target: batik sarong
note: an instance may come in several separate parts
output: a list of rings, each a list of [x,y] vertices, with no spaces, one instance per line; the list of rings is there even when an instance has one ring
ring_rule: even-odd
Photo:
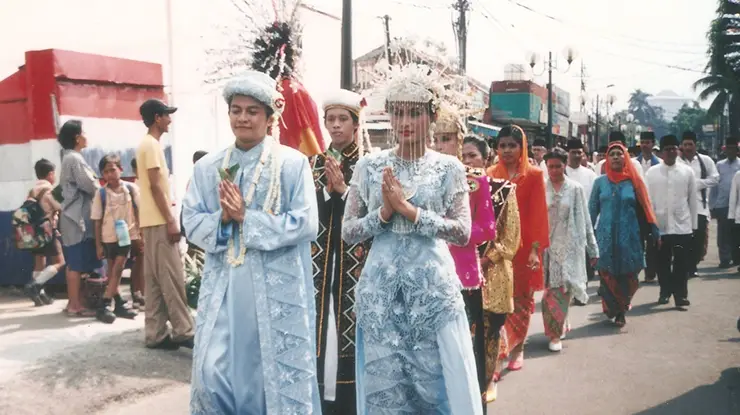
[[[503,355],[508,357],[511,351],[524,343],[526,339],[530,322],[531,316],[534,313],[535,307],[534,293],[527,295],[514,297],[514,312],[508,316],[504,325],[503,334],[505,338],[505,349]]]
[[[630,307],[631,301],[639,286],[638,278],[636,273],[617,275],[612,275],[604,270],[600,270],[600,286],[599,290],[601,295],[603,312],[610,318],[614,318],[621,313],[625,313]]]
[[[508,315],[484,311],[483,313],[485,344],[485,374],[487,382],[491,381],[496,370],[496,365],[497,361],[506,358],[507,343],[505,334],[503,328]]]
[[[566,322],[571,296],[567,291],[566,287],[561,287],[557,288],[550,288],[546,290],[542,300],[542,312],[545,334],[549,339],[554,340],[559,339],[565,332]]]

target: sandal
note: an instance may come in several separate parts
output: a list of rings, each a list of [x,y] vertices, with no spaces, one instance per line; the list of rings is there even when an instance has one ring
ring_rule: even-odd
[[[623,313],[619,313],[615,318],[614,322],[620,328],[625,326],[626,324],[626,319],[624,314]]]
[[[488,388],[482,395],[483,400],[485,404],[489,404],[495,402],[497,398],[497,382],[491,382],[491,383]]]
[[[523,352],[518,355],[516,359],[510,361],[507,367],[508,371],[517,371],[522,369],[523,367]]]
[[[68,308],[64,308],[66,309],[63,309],[63,313],[65,313],[67,317],[76,318],[88,318],[95,317],[97,313],[93,310],[85,309],[84,308],[79,310],[75,312],[71,312]]]

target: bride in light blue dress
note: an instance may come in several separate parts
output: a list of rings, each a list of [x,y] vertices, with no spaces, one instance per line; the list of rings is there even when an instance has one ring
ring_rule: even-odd
[[[441,414],[482,415],[482,401],[479,395],[475,362],[459,281],[447,243],[465,246],[470,238],[471,221],[464,167],[456,158],[438,153],[428,148],[433,139],[431,133],[443,90],[426,67],[413,65],[391,73],[386,102],[397,145],[390,149],[361,158],[356,166],[349,190],[342,233],[347,244],[373,238],[373,245],[356,289],[356,377],[358,414]]]

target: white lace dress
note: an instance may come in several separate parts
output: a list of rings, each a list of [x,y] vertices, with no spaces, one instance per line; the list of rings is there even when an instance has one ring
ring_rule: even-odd
[[[466,178],[463,167],[457,159],[431,151],[413,162],[402,160],[391,149],[364,157],[357,163],[351,183],[344,216],[343,238],[348,243],[355,243],[373,237],[373,244],[356,289],[356,375],[358,414],[412,414],[421,413],[473,415],[482,414],[482,407],[471,340],[458,278],[447,244],[465,245],[470,237],[471,221]],[[421,209],[417,224],[396,214],[387,225],[380,221],[382,170],[391,165],[411,203]]]
[[[555,288],[566,287],[573,296],[580,301],[588,302],[586,263],[586,252],[592,258],[597,258],[599,254],[584,193],[583,187],[578,183],[566,177],[561,189],[557,192],[548,178],[546,182],[546,193],[550,230],[550,246],[546,252],[545,259],[545,271],[547,288]]]

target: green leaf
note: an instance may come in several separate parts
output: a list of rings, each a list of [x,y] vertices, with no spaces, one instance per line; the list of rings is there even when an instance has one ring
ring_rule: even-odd
[[[234,177],[235,178],[240,166],[238,164],[234,164],[236,165],[233,165],[227,169],[220,168],[218,169],[221,180],[233,181]]]
[[[236,177],[236,173],[237,173],[240,167],[238,164],[234,164],[236,165],[232,165],[228,170],[229,176],[232,180]]]

